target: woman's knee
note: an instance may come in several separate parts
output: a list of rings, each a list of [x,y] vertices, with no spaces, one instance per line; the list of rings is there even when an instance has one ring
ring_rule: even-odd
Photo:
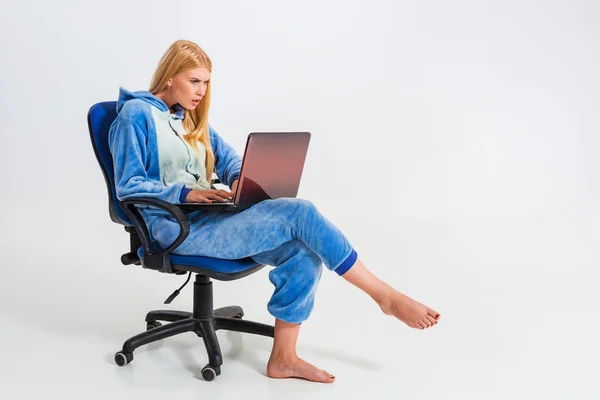
[[[291,198],[278,198],[280,199],[271,200],[277,205],[282,208],[281,215],[283,215],[291,220],[296,221],[302,222],[311,217],[319,212],[317,208],[314,203],[310,201],[305,199]]]

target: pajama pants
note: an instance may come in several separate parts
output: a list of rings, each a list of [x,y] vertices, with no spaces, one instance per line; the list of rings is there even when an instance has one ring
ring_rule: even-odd
[[[321,276],[323,264],[330,270],[342,275],[350,269],[357,259],[357,254],[343,233],[323,216],[310,201],[293,198],[280,198],[263,201],[241,212],[211,212],[199,211],[188,214],[190,221],[190,232],[185,241],[172,252],[177,255],[202,256],[226,259],[238,259],[250,257],[257,262],[275,267],[269,274],[269,278],[275,289],[267,307],[270,314],[283,321],[298,324],[306,320],[313,309],[316,289]],[[164,247],[173,242],[179,233],[179,224],[170,217],[150,217],[147,222],[151,238]]]

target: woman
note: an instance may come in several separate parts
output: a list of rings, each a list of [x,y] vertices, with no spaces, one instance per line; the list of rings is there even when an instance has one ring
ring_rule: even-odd
[[[251,257],[257,262],[275,266],[268,276],[276,288],[267,309],[276,318],[274,344],[267,368],[267,375],[274,378],[298,377],[320,382],[334,382],[334,376],[300,359],[296,354],[296,344],[301,324],[308,318],[313,308],[315,292],[324,265],[373,298],[385,314],[393,315],[413,328],[423,329],[436,325],[440,317],[437,312],[395,290],[368,271],[345,236],[307,200],[282,198],[262,202],[238,213],[197,211],[190,214],[190,235],[174,252],[181,255],[192,255],[231,259]],[[207,202],[232,198],[236,189],[242,160],[208,123],[212,63],[204,51],[195,43],[179,40],[171,45],[161,59],[153,77],[149,91],[130,92],[121,88],[118,103],[118,115],[110,130],[109,142],[114,161],[116,191],[119,201],[134,196],[150,196],[174,203],[191,202]],[[143,207],[141,211],[153,239],[163,246],[170,244],[179,233],[178,224],[163,211]],[[215,190],[211,187],[213,172],[232,190]]]

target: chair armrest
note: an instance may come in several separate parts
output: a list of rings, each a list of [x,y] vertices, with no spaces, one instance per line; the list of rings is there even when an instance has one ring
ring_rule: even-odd
[[[174,205],[168,202],[159,199],[144,197],[133,197],[119,202],[119,204],[130,219],[135,227],[140,237],[143,247],[144,254],[143,261],[143,267],[167,273],[174,273],[170,261],[169,256],[172,251],[183,242],[190,232],[189,220],[186,214]],[[145,222],[136,206],[141,204],[153,206],[166,211],[175,218],[180,227],[180,232],[176,239],[165,249],[157,249],[153,248],[149,233]]]

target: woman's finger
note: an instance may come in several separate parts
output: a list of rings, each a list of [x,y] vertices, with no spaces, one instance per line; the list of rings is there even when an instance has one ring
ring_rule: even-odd
[[[231,193],[230,193],[226,191],[222,190],[217,194],[220,196],[224,198],[225,199],[230,199],[232,197]]]
[[[213,194],[210,196],[211,200],[223,201],[226,199],[221,196],[217,194]]]

